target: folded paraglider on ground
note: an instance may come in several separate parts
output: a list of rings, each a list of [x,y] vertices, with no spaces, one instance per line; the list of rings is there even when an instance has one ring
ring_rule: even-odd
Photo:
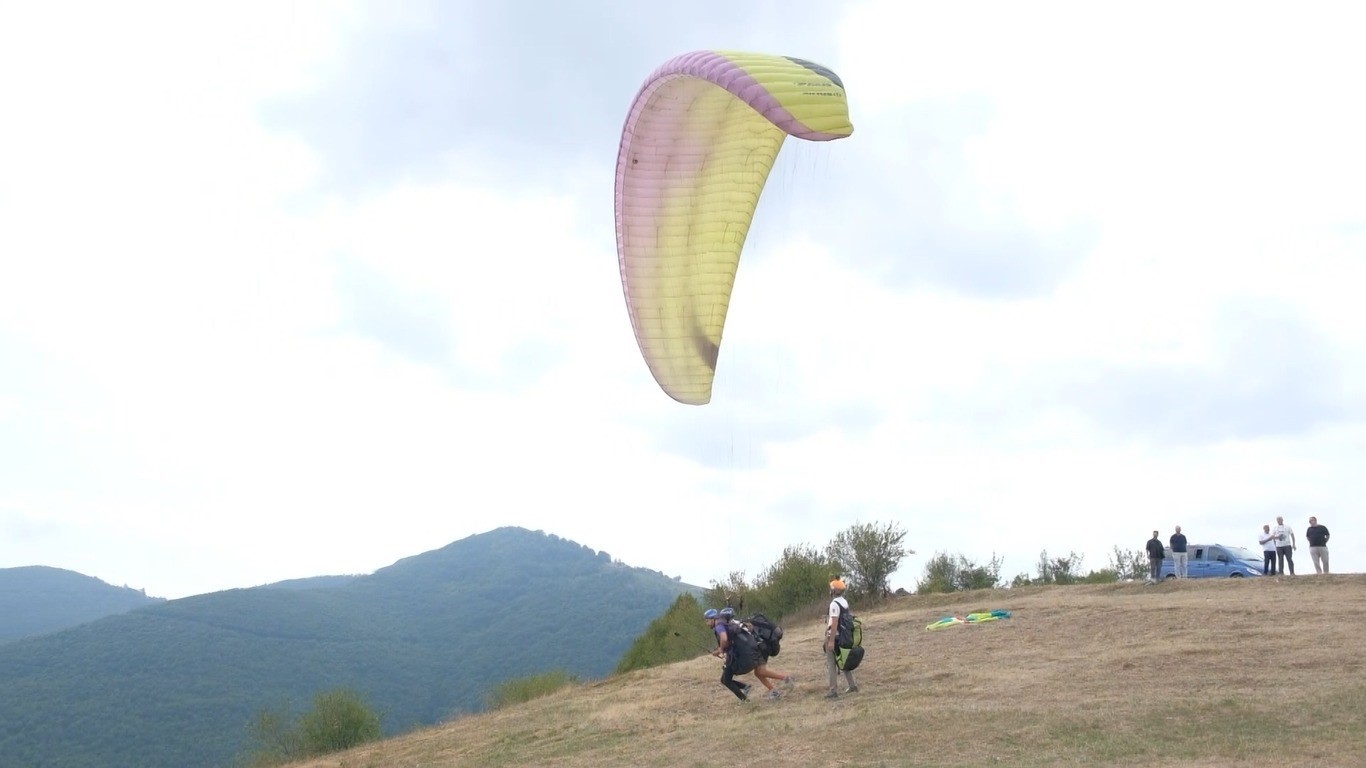
[[[1008,618],[1012,615],[1007,611],[998,609],[996,610],[970,613],[963,616],[946,616],[928,624],[925,630],[934,630],[967,624],[979,624]]]

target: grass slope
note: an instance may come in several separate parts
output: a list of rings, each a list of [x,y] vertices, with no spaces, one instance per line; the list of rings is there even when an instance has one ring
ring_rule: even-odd
[[[408,768],[440,766],[599,768],[606,766],[712,766],[721,750],[790,765],[1233,766],[1265,761],[1280,765],[1359,765],[1366,748],[1366,669],[1362,632],[1366,627],[1366,575],[1338,575],[1165,583],[1036,587],[895,599],[865,616],[867,658],[857,674],[861,692],[826,701],[819,618],[790,623],[775,668],[798,676],[798,690],[782,701],[739,704],[718,684],[718,662],[708,657],[589,683],[522,705],[463,719],[305,764],[306,768]],[[999,608],[1013,611],[1012,619],[926,632],[924,626],[942,616]]]

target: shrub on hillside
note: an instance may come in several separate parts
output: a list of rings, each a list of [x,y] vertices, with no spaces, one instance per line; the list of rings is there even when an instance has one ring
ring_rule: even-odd
[[[662,665],[696,657],[715,645],[715,637],[702,620],[703,607],[691,593],[684,593],[678,597],[666,612],[654,620],[626,651],[618,663],[615,672],[620,673]]]
[[[494,688],[487,698],[488,710],[495,710],[511,705],[524,702],[550,694],[578,682],[578,678],[563,670],[554,671],[503,682]]]
[[[1110,568],[1115,572],[1117,580],[1146,580],[1149,574],[1149,564],[1146,552],[1140,549],[1130,550],[1123,550],[1116,544],[1110,557]]]
[[[993,588],[1000,585],[1000,571],[1004,559],[994,555],[987,565],[979,565],[960,554],[951,556],[942,552],[937,554],[926,563],[924,576],[917,585],[917,593],[922,594]]]
[[[742,572],[732,572],[724,582],[715,583],[703,593],[706,607],[733,607],[739,615],[747,615],[758,612],[776,620],[806,608],[826,597],[829,579],[842,572],[842,566],[832,561],[829,556],[807,545],[795,545],[786,547],[778,561],[766,568],[752,584],[747,582]]]
[[[845,574],[851,596],[879,598],[889,592],[889,579],[904,557],[915,552],[904,547],[903,542],[907,532],[896,523],[879,524],[869,523],[853,525],[837,534],[828,546],[826,552],[829,559],[840,567],[840,573]]]
[[[805,545],[786,547],[780,559],[760,574],[748,612],[760,611],[773,619],[791,615],[817,601],[827,598],[828,584],[833,575],[839,573],[840,568],[825,554]]]
[[[313,708],[301,715],[299,724],[304,749],[307,755],[320,755],[343,750],[371,741],[380,739],[382,735],[379,717],[368,708],[358,693],[343,688],[318,694],[315,698]]]
[[[1032,578],[1025,574],[1018,574],[1011,582],[1011,586],[1042,585],[1056,584],[1061,585],[1074,584],[1082,581],[1083,577],[1080,570],[1084,556],[1072,551],[1061,557],[1050,557],[1046,550],[1042,550],[1036,567],[1037,575]]]
[[[301,759],[343,750],[382,738],[380,719],[365,703],[357,692],[342,688],[319,693],[314,697],[313,708],[292,719],[285,708],[261,711],[248,727],[257,746],[249,759],[249,765],[258,768],[281,765]]]
[[[756,588],[750,585],[742,571],[733,571],[722,581],[712,583],[711,587],[703,592],[703,601],[707,607],[721,608],[727,606],[733,607],[738,611],[742,610],[748,595]]]

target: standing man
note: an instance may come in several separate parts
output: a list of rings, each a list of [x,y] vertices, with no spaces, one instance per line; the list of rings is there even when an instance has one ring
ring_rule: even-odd
[[[1293,553],[1297,546],[1293,530],[1285,524],[1282,516],[1276,516],[1277,525],[1272,531],[1276,538],[1276,543],[1280,575],[1285,575],[1288,565],[1290,575],[1296,575],[1293,560]]]
[[[1264,557],[1263,575],[1277,575],[1276,565],[1277,551],[1275,534],[1271,532],[1271,528],[1269,524],[1264,524],[1259,540],[1262,545]]]
[[[1176,578],[1183,579],[1187,578],[1187,539],[1182,532],[1181,525],[1176,525],[1174,534],[1169,539],[1174,565],[1174,571]]]
[[[1306,536],[1312,561],[1317,573],[1324,574],[1330,573],[1329,566],[1329,555],[1327,545],[1330,534],[1326,526],[1318,524],[1316,517],[1312,516],[1309,519],[1309,527],[1306,532]]]
[[[840,620],[843,614],[850,610],[848,603],[844,596],[846,585],[841,579],[836,578],[829,583],[830,594],[832,598],[829,606],[824,646],[828,676],[828,691],[824,698],[833,699],[838,697],[837,685],[839,670],[837,660],[838,650],[836,646]],[[844,670],[843,673],[847,686],[845,693],[856,693],[859,689],[851,671]]]
[[[1149,560],[1150,568],[1150,576],[1147,583],[1155,584],[1158,583],[1160,577],[1162,564],[1165,554],[1164,546],[1160,539],[1160,532],[1155,529],[1152,533],[1152,538],[1146,543],[1146,549]]]

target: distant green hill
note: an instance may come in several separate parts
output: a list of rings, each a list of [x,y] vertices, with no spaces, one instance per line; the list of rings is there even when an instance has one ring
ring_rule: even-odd
[[[26,566],[0,569],[0,643],[58,631],[99,619],[165,601],[161,598],[148,597],[144,592],[126,587],[115,587],[95,578],[64,569],[42,566]]]
[[[361,577],[356,575],[333,575],[331,576],[318,576],[286,580],[264,585],[261,588],[302,589],[311,589],[341,586],[349,583]]]
[[[586,679],[607,676],[635,637],[682,593],[698,590],[655,571],[614,563],[608,555],[549,534],[502,527],[399,562],[374,573],[315,588],[257,587],[174,600],[46,636],[0,645],[0,751],[6,766],[141,766],[145,768],[231,765],[246,746],[246,723],[263,709],[285,705],[305,709],[315,693],[343,686],[358,690],[382,717],[386,732],[395,733],[481,709],[485,695],[500,681],[560,669]]]

